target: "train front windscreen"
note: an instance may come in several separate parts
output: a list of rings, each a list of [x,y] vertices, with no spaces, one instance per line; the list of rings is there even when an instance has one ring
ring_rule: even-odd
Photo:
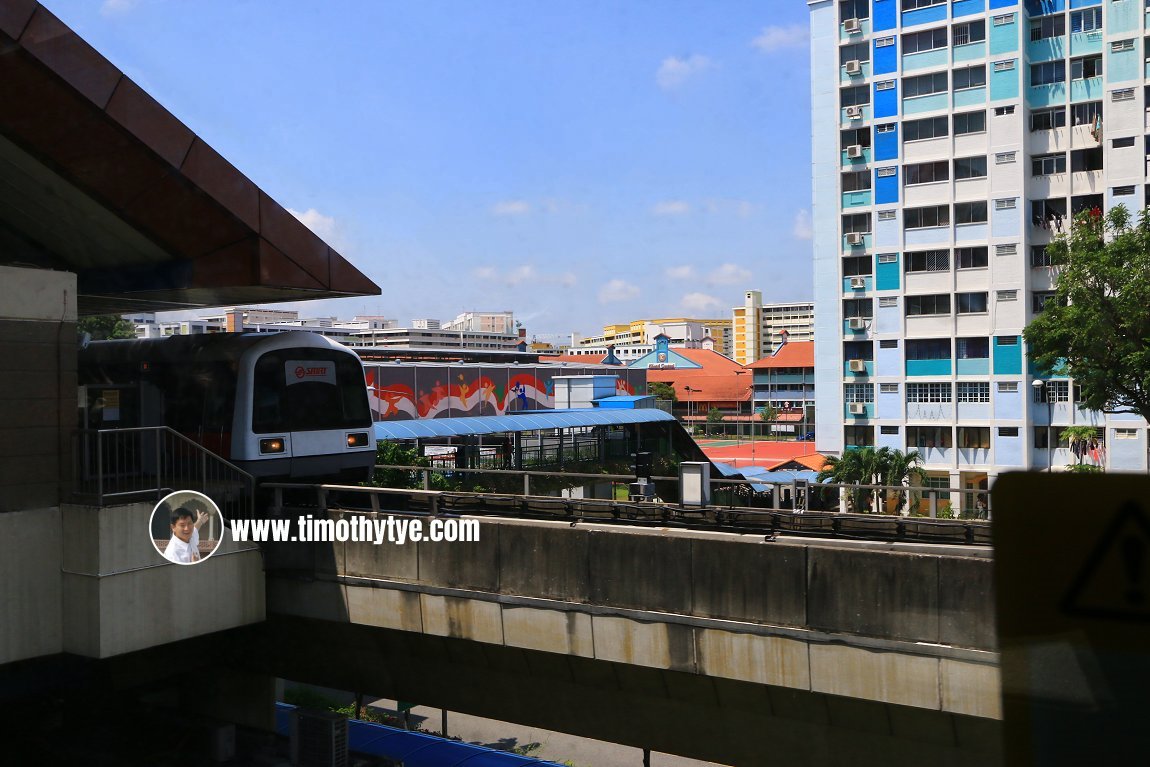
[[[264,353],[254,367],[253,416],[252,430],[257,433],[300,432],[333,429],[367,428],[372,424],[362,366],[355,357],[324,350],[298,348]]]

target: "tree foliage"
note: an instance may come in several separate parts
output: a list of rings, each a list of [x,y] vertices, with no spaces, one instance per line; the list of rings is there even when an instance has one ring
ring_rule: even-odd
[[[773,422],[777,420],[779,414],[778,410],[768,405],[760,409],[758,412],[760,420],[764,422]]]
[[[666,382],[650,382],[647,387],[649,395],[653,395],[660,400],[669,400],[672,402],[678,402],[677,394],[674,386]]]
[[[831,456],[816,478],[818,482],[830,481],[837,484],[852,484],[902,486],[922,482],[925,472],[920,468],[921,456],[917,451],[913,450],[906,453],[887,447],[877,449],[869,447],[847,449],[840,457]],[[848,491],[847,497],[848,509],[853,512],[866,511],[870,499],[874,497],[874,491],[861,489]],[[905,496],[903,491],[882,490],[877,494],[883,506],[888,496],[894,498],[897,506],[901,506]]]
[[[715,424],[722,423],[724,419],[723,413],[716,407],[712,407],[707,411],[706,419],[708,424]]]
[[[77,324],[78,334],[88,333],[92,340],[127,339],[136,337],[134,325],[119,315],[104,315],[102,316],[92,316],[80,318]]]
[[[1058,236],[1046,249],[1056,274],[1056,298],[1048,303],[1024,332],[1030,356],[1039,370],[1069,374],[1080,386],[1083,406],[1096,411],[1137,413],[1150,421],[1150,215],[1145,209],[1135,218],[1120,204],[1104,215],[1097,209],[1077,214],[1069,231]]]

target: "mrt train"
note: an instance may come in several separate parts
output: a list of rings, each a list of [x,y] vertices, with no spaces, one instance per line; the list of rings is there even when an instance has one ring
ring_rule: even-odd
[[[79,354],[81,425],[92,430],[166,425],[258,478],[357,481],[369,478],[375,459],[375,445],[364,372],[360,359],[351,351],[324,336],[299,331],[273,333],[225,333],[89,343]]]

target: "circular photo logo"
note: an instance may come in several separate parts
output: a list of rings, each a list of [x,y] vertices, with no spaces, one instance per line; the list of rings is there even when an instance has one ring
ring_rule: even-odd
[[[153,545],[162,556],[174,563],[184,565],[197,564],[207,559],[216,551],[223,537],[224,521],[218,506],[207,496],[197,491],[176,491],[163,498],[153,509],[150,522],[150,532]]]

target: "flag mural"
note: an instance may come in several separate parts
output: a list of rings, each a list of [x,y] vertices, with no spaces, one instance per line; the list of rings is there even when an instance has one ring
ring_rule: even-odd
[[[501,415],[521,411],[551,409],[555,406],[554,377],[578,375],[616,375],[616,394],[631,395],[645,392],[645,369],[542,365],[497,365],[381,364],[365,363],[365,371],[374,420],[397,420],[452,417]]]

